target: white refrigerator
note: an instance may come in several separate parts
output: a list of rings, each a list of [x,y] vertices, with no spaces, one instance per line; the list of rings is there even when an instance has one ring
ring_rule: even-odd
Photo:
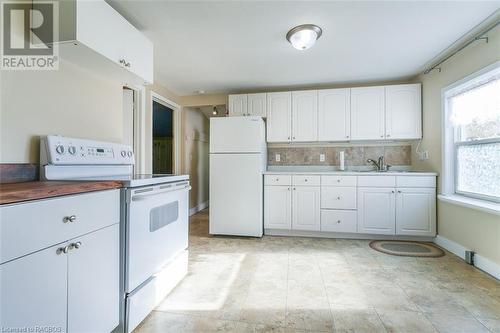
[[[263,172],[266,167],[266,152],[265,125],[262,117],[222,117],[210,119],[210,173],[209,182],[210,188],[209,233],[216,235],[227,235],[261,237],[263,233]]]

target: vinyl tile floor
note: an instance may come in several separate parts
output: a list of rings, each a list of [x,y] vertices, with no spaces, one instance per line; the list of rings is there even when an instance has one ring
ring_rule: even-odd
[[[216,237],[208,235],[208,211],[204,210],[190,218],[189,274],[140,325],[134,333],[193,332],[358,332],[366,333],[387,332],[419,333],[432,332],[450,333],[461,332],[465,333],[500,332],[500,282],[449,253],[440,258],[415,258],[390,256],[370,249],[366,240],[331,239],[265,236],[261,239],[234,237]]]

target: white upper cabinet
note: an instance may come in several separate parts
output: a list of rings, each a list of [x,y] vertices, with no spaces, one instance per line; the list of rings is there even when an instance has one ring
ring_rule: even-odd
[[[60,21],[59,38],[54,42],[59,42],[61,57],[86,68],[94,70],[104,76],[121,81],[125,84],[153,84],[153,43],[106,2],[102,0],[87,1],[83,0],[68,0],[59,2],[59,13]],[[32,6],[36,7],[36,0]]]
[[[247,114],[247,104],[248,96],[245,94],[239,94],[237,95],[229,95],[229,115],[232,116],[246,116]]]
[[[247,107],[248,115],[251,116],[255,116],[266,117],[267,113],[266,111],[267,107],[266,97],[266,93],[258,93],[256,94],[248,94],[248,100]]]
[[[421,114],[421,84],[408,84],[402,85],[385,86],[386,113],[386,139],[418,139],[422,137]]]
[[[266,123],[267,127],[267,142],[287,142],[291,140],[291,131],[292,113],[291,102],[292,104],[291,92],[280,92],[276,93],[267,93],[267,119]]]
[[[365,87],[361,88],[351,88],[351,140],[381,140],[385,138],[385,91],[384,87]]]
[[[297,142],[304,142],[317,141],[318,115],[318,96],[316,90],[312,90],[308,91],[296,91],[292,92],[292,141]]]
[[[326,90],[318,90],[318,141],[345,141],[350,140],[350,119],[351,115],[350,104],[350,89],[330,89]]]

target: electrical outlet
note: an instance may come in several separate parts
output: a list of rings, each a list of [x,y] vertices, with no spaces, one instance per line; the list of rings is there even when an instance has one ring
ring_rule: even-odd
[[[428,160],[429,158],[429,152],[427,151],[422,151],[424,152],[419,152],[419,159],[422,160]]]
[[[280,154],[275,154],[275,160],[276,162],[280,162],[281,161],[281,157]]]
[[[325,154],[320,154],[319,157],[320,162],[324,162],[325,160]]]

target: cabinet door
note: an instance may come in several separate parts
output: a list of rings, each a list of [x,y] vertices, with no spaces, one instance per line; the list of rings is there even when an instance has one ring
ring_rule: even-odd
[[[385,138],[385,92],[384,87],[368,87],[364,88],[351,88],[351,138],[354,140],[380,140]]]
[[[280,92],[278,93],[267,93],[267,119],[266,123],[267,129],[267,142],[284,142],[291,141],[291,92]]]
[[[305,230],[320,231],[320,187],[302,186],[293,187],[292,196],[292,230]]]
[[[229,95],[229,115],[232,116],[246,116],[247,114],[247,95],[245,94],[241,94],[237,95]]]
[[[119,225],[116,224],[75,239],[69,242],[73,244],[80,242],[79,248],[72,247],[68,255],[68,332],[110,332],[119,324]]]
[[[264,220],[264,224],[265,228],[274,229],[284,229],[291,230],[291,186],[265,186],[264,197],[265,195]]]
[[[29,328],[40,327],[53,327],[55,332],[66,332],[67,288],[67,255],[57,250],[60,246],[55,246],[0,265],[0,328],[6,328],[25,327]]]
[[[318,141],[345,141],[350,139],[350,89],[330,89],[326,90],[318,90]]]
[[[358,188],[358,233],[395,235],[395,192],[394,188]]]
[[[311,91],[298,91],[292,92],[292,141],[299,142],[304,142],[317,141],[318,113],[318,97],[316,89]]]
[[[407,85],[385,86],[386,112],[386,138],[391,139],[418,139],[422,137],[421,118],[421,84],[409,84]]]
[[[396,234],[401,235],[430,236],[435,236],[436,232],[436,195],[435,188],[398,188],[396,196]]]
[[[266,100],[266,94],[264,93],[259,93],[257,94],[248,94],[248,101],[247,106],[248,104],[247,112],[248,110],[248,115],[253,116],[267,117],[266,116],[267,103]]]

